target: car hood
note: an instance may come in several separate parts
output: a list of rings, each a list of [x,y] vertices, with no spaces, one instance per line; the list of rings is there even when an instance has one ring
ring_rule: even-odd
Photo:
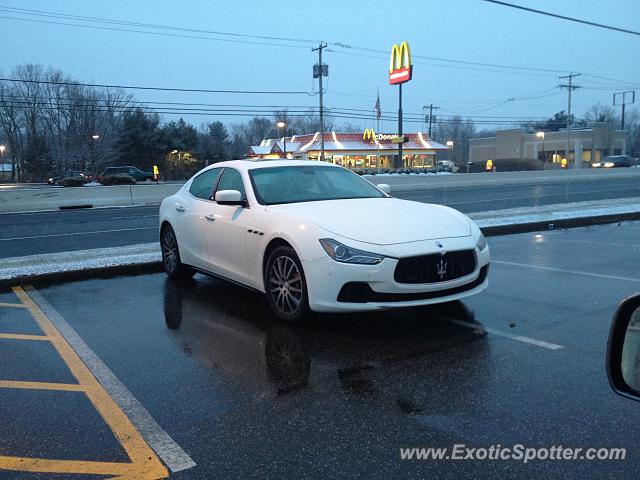
[[[321,228],[334,234],[361,242],[379,245],[388,245],[434,239],[463,237],[471,234],[470,220],[458,211],[445,206],[421,203],[393,198],[369,198],[365,199],[348,199],[267,206],[267,211],[291,214],[302,217]]]

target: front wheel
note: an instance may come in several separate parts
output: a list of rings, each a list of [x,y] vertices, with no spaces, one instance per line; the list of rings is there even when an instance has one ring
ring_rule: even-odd
[[[287,246],[282,246],[275,249],[270,255],[267,261],[264,276],[265,291],[270,306],[279,318],[288,322],[300,322],[309,312],[308,299],[306,281],[301,263],[294,250]]]
[[[182,264],[180,257],[177,239],[174,231],[171,226],[167,226],[162,230],[161,239],[161,248],[163,265],[166,273],[170,278],[181,279],[191,278],[196,273],[193,269],[186,265]]]

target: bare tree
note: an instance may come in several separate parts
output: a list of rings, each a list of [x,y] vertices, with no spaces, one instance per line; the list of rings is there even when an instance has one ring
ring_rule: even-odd
[[[444,144],[449,141],[453,141],[453,148],[451,157],[455,164],[461,167],[465,165],[468,160],[469,143],[469,139],[473,137],[475,132],[475,127],[471,119],[466,120],[459,116],[455,116],[449,120],[437,123],[432,137],[437,141]]]

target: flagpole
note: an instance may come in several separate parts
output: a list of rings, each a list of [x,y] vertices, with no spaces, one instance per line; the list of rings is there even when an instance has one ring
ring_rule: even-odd
[[[377,130],[379,134],[380,132],[380,116],[378,116],[377,119]],[[378,105],[379,107],[379,86],[377,89],[377,93]]]

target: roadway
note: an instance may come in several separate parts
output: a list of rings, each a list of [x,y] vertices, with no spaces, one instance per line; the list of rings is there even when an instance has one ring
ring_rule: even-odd
[[[620,299],[640,290],[640,222],[490,238],[493,259],[487,291],[452,305],[362,315],[320,316],[296,327],[274,321],[263,296],[198,274],[193,281],[174,283],[161,274],[76,281],[0,292],[0,478],[58,478],[44,474],[28,476],[1,470],[8,467],[26,470],[55,468],[62,478],[95,478],[65,474],[72,471],[139,478],[147,468],[150,478],[164,477],[162,462],[172,478],[318,478],[638,478],[640,432],[634,425],[640,404],[612,393],[605,376],[605,354],[610,320]],[[525,446],[529,447],[626,448],[624,460],[459,460],[400,460],[400,449],[418,447],[452,448],[458,443],[473,448]]]
[[[26,255],[138,244],[157,241],[158,206],[134,206],[136,207],[56,211],[32,213],[0,214],[0,258]],[[524,181],[512,174],[506,174],[502,182],[497,182],[486,176],[487,184],[479,183],[476,176],[471,184],[462,186],[454,182],[466,181],[464,176],[458,176],[461,180],[445,177],[443,184],[429,185],[423,177],[416,179],[424,183],[413,186],[400,185],[392,192],[397,197],[423,202],[446,204],[466,213],[501,209],[593,200],[635,197],[640,196],[640,176],[630,176],[597,172],[597,175],[582,175],[558,181],[557,177],[551,181],[524,177]],[[384,183],[388,177],[371,177],[373,183]]]

